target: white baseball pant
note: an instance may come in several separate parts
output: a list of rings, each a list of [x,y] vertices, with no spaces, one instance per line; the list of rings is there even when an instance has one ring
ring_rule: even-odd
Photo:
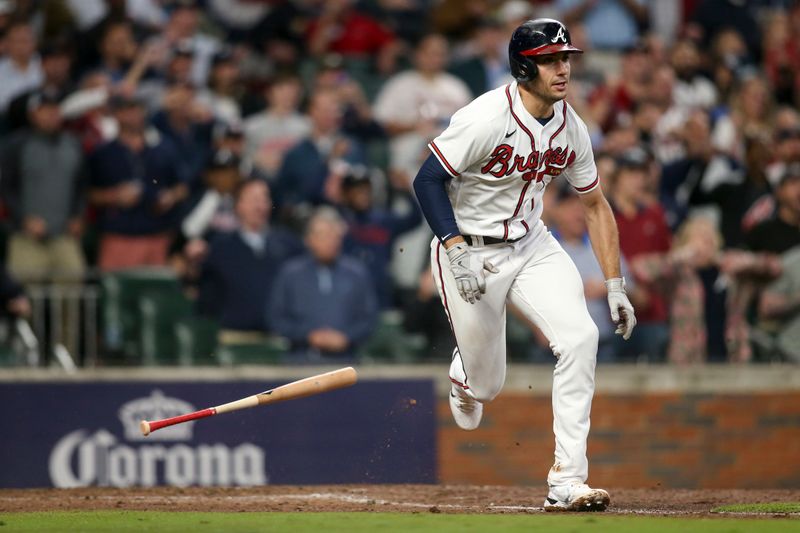
[[[588,312],[584,296],[582,279],[571,259],[540,221],[526,237],[517,242],[471,247],[471,253],[487,258],[500,272],[486,275],[486,293],[474,305],[464,301],[459,295],[444,246],[435,238],[432,243],[432,272],[455,337],[457,348],[450,370],[451,380],[480,402],[488,402],[495,398],[504,384],[506,368],[506,303],[511,302],[545,334],[557,359],[554,371],[552,396],[555,442],[555,462],[548,475],[548,484],[552,486],[585,482],[588,476],[588,464],[586,452],[598,341],[598,330]]]

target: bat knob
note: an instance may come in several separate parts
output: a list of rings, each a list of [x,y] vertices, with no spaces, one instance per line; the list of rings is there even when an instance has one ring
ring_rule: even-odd
[[[142,420],[140,423],[140,429],[141,433],[145,436],[149,435],[151,431],[150,424],[148,421]]]

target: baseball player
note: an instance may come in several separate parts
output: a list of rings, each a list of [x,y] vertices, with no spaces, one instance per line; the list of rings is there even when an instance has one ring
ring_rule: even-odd
[[[605,276],[610,312],[619,333],[627,340],[637,322],[620,273],[618,235],[614,216],[601,190],[587,127],[565,100],[570,76],[570,55],[582,51],[572,45],[569,32],[562,23],[551,19],[527,21],[515,30],[509,45],[510,68],[516,81],[482,95],[454,114],[447,129],[429,144],[431,153],[414,180],[414,188],[425,216],[436,236],[431,243],[432,272],[456,341],[449,373],[452,384],[449,404],[457,425],[468,431],[479,427],[483,405],[497,396],[504,383],[506,367],[505,338],[506,302],[511,302],[544,332],[556,357],[552,395],[555,441],[555,462],[548,475],[549,492],[544,504],[546,510],[604,510],[610,501],[607,491],[586,486],[588,471],[586,449],[599,333],[586,308],[581,277],[571,260],[541,221],[543,190],[552,180],[564,180],[579,193],[584,208],[592,245]]]

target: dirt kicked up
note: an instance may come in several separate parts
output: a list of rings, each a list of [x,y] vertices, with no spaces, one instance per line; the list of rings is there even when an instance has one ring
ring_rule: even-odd
[[[409,485],[331,485],[325,486],[267,486],[255,488],[141,488],[19,489],[0,491],[0,512],[75,510],[197,511],[372,512],[483,514],[528,514],[543,513],[542,504],[546,489],[538,487]],[[710,511],[720,505],[751,503],[800,502],[800,489],[784,490],[734,490],[608,489],[613,501],[606,514],[665,516],[725,516]],[[784,514],[761,515],[750,516],[788,516]]]

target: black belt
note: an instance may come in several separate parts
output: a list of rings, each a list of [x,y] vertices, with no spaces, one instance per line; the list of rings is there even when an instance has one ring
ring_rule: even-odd
[[[507,243],[513,243],[519,241],[522,237],[511,239],[504,239],[485,236],[485,237],[478,236],[462,235],[468,245],[472,246],[489,245]],[[481,245],[481,240],[483,241]]]

